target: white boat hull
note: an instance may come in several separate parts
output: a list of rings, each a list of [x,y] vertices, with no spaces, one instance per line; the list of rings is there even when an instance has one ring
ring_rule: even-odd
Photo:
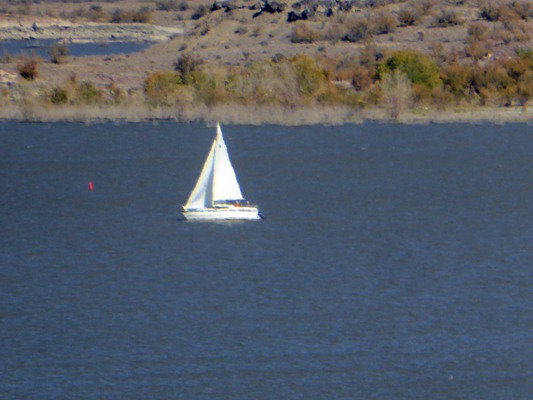
[[[184,211],[183,214],[186,219],[191,221],[198,220],[256,220],[261,219],[258,208],[253,207],[237,207],[233,208],[209,208],[197,210]]]

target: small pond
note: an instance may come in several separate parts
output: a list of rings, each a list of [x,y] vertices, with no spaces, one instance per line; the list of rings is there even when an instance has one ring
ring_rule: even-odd
[[[64,44],[68,49],[68,56],[73,56],[115,54],[125,54],[137,52],[151,45],[151,42],[131,42],[109,41],[110,42],[70,43]],[[22,52],[29,54],[33,52],[37,55],[43,58],[49,58],[48,51],[50,46],[59,41],[52,39],[39,40],[6,40],[0,41],[0,57],[7,50],[13,56],[18,55]]]

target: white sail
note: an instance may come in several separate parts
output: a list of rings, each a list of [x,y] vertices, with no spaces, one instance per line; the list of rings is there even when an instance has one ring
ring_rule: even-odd
[[[220,126],[217,122],[217,130],[216,147],[214,160],[213,191],[212,198],[213,202],[217,201],[232,200],[244,200],[233,168],[230,161],[228,151],[224,141]]]
[[[187,220],[197,221],[206,220],[256,220],[264,218],[259,212],[258,208],[242,202],[243,198],[234,170],[231,164],[220,126],[217,123],[217,136],[211,148],[197,183],[187,203],[184,207],[183,214]]]
[[[188,200],[187,204],[185,205],[185,209],[191,210],[212,207],[213,197],[212,183],[213,179],[213,169],[215,156],[216,140],[215,140],[208,155],[201,173],[196,185]]]

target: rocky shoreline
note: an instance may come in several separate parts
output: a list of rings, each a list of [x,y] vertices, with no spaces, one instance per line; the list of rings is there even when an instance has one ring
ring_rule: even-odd
[[[18,24],[17,21],[13,21],[11,26],[0,27],[0,40],[28,40],[51,39],[60,41],[81,42],[119,41],[128,42],[163,42],[168,40],[175,36],[183,34],[183,28],[173,27],[164,27],[146,24],[123,24],[101,23],[70,24],[64,21],[56,23],[52,23],[40,24],[35,22],[30,25]]]

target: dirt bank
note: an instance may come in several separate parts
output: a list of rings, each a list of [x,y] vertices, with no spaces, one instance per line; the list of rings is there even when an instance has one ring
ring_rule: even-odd
[[[45,39],[66,40],[74,42],[87,41],[101,42],[110,40],[134,42],[164,42],[174,36],[183,34],[183,27],[165,27],[148,24],[120,24],[87,22],[83,23],[74,23],[63,19],[41,18],[25,18],[4,16],[0,22],[0,40],[32,40]]]

